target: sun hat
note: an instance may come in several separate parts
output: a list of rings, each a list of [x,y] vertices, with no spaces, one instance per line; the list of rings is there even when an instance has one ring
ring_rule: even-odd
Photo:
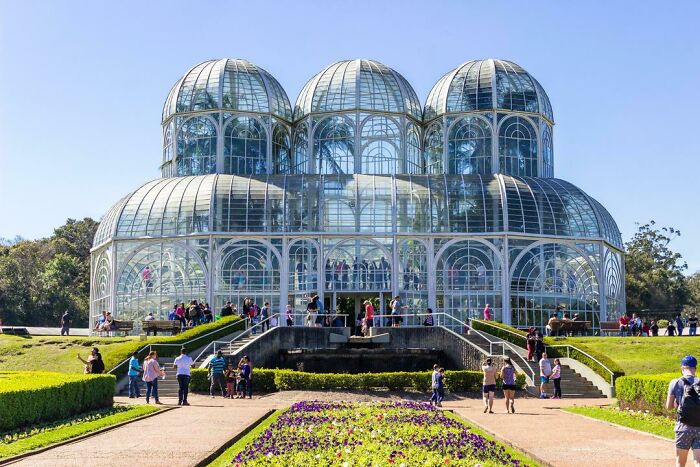
[[[690,355],[686,355],[681,361],[681,366],[689,367],[692,368],[696,368],[697,366],[697,360],[694,356]]]

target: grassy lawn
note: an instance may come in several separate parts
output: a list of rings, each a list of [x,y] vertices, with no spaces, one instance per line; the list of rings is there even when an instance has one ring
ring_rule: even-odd
[[[127,343],[135,342],[138,338],[132,337],[97,338],[91,337],[62,337],[58,336],[32,337],[25,338],[16,336],[0,335],[0,370],[31,370],[50,371],[68,373],[83,373],[84,366],[77,358],[78,352],[85,360],[89,354],[91,347],[96,346],[100,349],[104,359],[112,351]]]
[[[576,345],[581,344],[595,351],[606,355],[623,368],[626,375],[639,374],[653,374],[678,372],[681,359],[686,355],[693,354],[698,355],[700,347],[700,337],[674,337],[661,336],[657,337],[634,338],[630,337],[596,337],[562,338],[556,339],[557,343]]]
[[[577,407],[566,407],[562,409],[572,413],[583,415],[601,420],[623,426],[657,435],[669,439],[674,439],[674,421],[667,417],[654,415],[638,411],[621,410],[615,407]]]
[[[88,413],[55,423],[36,426],[27,431],[0,434],[0,459],[6,458],[61,442],[113,425],[160,410],[158,407],[143,405],[120,407]]]

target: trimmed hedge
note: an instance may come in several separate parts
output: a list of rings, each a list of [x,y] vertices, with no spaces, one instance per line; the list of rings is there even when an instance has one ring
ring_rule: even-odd
[[[215,322],[201,325],[174,336],[151,338],[145,341],[128,342],[120,346],[118,351],[107,353],[103,357],[107,371],[111,370],[131,356],[137,350],[141,358],[146,357],[150,345],[157,351],[160,357],[175,357],[179,355],[181,346],[177,345],[192,341],[185,346],[189,353],[217,339],[221,338],[238,330],[242,330],[246,322],[237,316],[223,318]],[[128,369],[126,364],[113,373],[120,377],[126,374]],[[231,328],[221,329],[235,322],[240,322],[240,326],[235,326]],[[203,336],[213,331],[217,331],[209,336]]]
[[[478,320],[473,320],[472,325],[474,329],[485,332],[523,348],[527,348],[527,333],[504,324],[490,321],[488,323]],[[615,379],[624,375],[624,370],[615,362],[605,355],[593,350],[582,344],[576,343],[575,347],[589,354],[604,365],[608,367],[614,374]],[[602,366],[584,354],[572,349],[568,356],[590,368],[597,374],[609,382],[610,378],[610,373]],[[566,358],[566,350],[561,348],[553,348],[552,345],[559,345],[559,339],[555,337],[545,337],[544,342],[547,347],[547,353],[550,358]],[[571,345],[569,344],[563,343],[563,345]]]
[[[392,390],[412,389],[422,391],[428,391],[431,387],[431,372],[397,372],[352,374],[340,373],[313,373],[284,369],[255,369],[253,373],[253,387],[255,391],[270,392],[281,390],[317,390],[340,389],[362,389],[385,388]],[[481,391],[483,375],[477,371],[446,371],[446,388],[453,392],[472,392]],[[207,369],[195,369],[191,371],[190,390],[194,392],[208,392],[210,383],[207,377]],[[525,374],[517,374],[516,383],[520,388],[525,388]],[[499,379],[498,384],[499,389],[501,383]]]
[[[39,422],[46,422],[66,418],[73,415],[105,407],[112,406],[116,380],[113,375],[82,375],[40,372],[0,372],[0,431],[7,431]]]
[[[670,381],[680,376],[679,374],[669,373],[670,374],[650,375],[643,375],[623,376],[615,380],[616,396],[621,407],[636,410],[647,410],[655,414],[662,415],[674,415],[673,411],[668,411],[665,407],[666,398]]]

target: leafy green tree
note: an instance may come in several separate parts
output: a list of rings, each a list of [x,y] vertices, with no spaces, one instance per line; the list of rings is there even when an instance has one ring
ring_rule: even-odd
[[[700,308],[700,272],[697,272],[687,278],[687,284],[689,292],[690,297],[689,302],[690,305],[696,308]]]
[[[680,231],[671,227],[656,228],[656,224],[653,220],[643,225],[638,225],[638,231],[630,241],[626,243],[627,254],[625,260],[627,305],[629,311],[651,310],[652,312],[670,314],[681,311],[688,300],[690,295],[684,272],[687,268],[687,264],[683,260],[681,254],[673,251],[669,246],[672,241],[681,235]]]

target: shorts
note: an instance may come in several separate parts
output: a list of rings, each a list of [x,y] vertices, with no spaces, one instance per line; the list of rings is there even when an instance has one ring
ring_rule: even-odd
[[[494,384],[490,384],[488,385],[483,385],[483,393],[486,394],[490,392],[495,392],[496,390],[496,385]]]
[[[549,383],[549,377],[545,376],[541,376],[540,378],[540,382],[543,384]]]
[[[373,327],[373,319],[367,319],[366,322],[367,327],[370,328],[368,327]]]
[[[516,390],[517,388],[515,384],[503,384],[502,387],[503,390]]]
[[[695,450],[700,449],[700,428],[695,428],[690,430],[684,431],[675,431],[675,445],[677,449],[686,450],[692,449]]]

